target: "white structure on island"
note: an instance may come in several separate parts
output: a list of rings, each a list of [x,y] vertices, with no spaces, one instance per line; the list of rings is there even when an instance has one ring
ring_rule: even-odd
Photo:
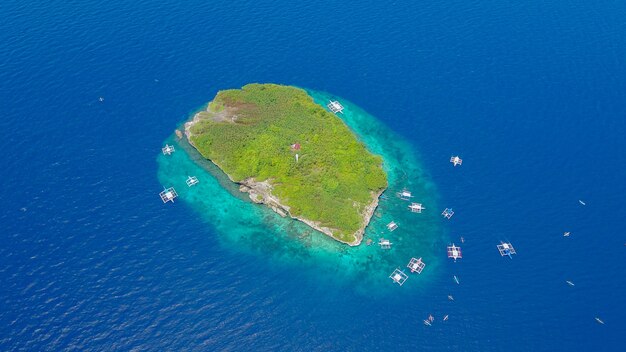
[[[161,193],[160,191],[160,196],[163,202],[164,203],[171,202],[169,201],[174,202],[174,199],[178,196],[174,188],[172,187],[168,188],[165,188]]]
[[[516,252],[514,248],[511,243],[506,243],[501,241],[501,244],[497,245],[497,247],[502,257],[503,256],[507,255],[512,259],[512,254],[516,254]]]
[[[388,239],[381,238],[379,241],[379,244],[382,249],[390,249],[392,244]]]
[[[336,101],[331,100],[327,105],[330,111],[336,114],[337,113],[343,113],[343,110],[344,108],[338,101],[334,100]]]
[[[412,196],[411,192],[405,189],[400,192],[398,192],[396,193],[399,198],[403,200],[407,200],[408,202]]]
[[[453,212],[452,208],[447,208],[442,212],[442,216],[443,216],[448,219],[450,219],[454,214],[454,210]]]
[[[425,263],[423,262],[421,257],[419,258],[412,258],[408,264],[407,267],[412,271],[410,272],[421,274],[425,266]]]
[[[402,286],[407,279],[408,275],[398,268],[396,268],[389,277],[391,278],[393,282],[398,284],[398,285]]]
[[[412,204],[407,207],[409,208],[411,212],[418,213],[422,213],[422,210],[426,210],[425,209],[421,203],[410,203]]]
[[[186,181],[186,185],[187,183],[188,187],[191,187],[199,183],[199,180],[194,176],[188,176],[187,180]]]
[[[398,228],[398,225],[393,221],[392,221],[386,225],[386,226],[389,231],[393,231]]]
[[[171,146],[166,144],[166,146],[162,148],[162,153],[165,155],[171,155],[175,150],[174,146]]]
[[[462,165],[462,159],[458,156],[454,156],[450,158],[450,162],[456,167],[458,165]]]

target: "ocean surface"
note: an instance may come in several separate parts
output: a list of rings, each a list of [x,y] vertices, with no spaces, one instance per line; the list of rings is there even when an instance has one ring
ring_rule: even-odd
[[[32,2],[4,0],[0,6],[0,126],[5,131],[0,143],[0,351],[410,351],[414,350],[489,351],[622,351],[626,321],[626,234],[623,228],[626,194],[626,4],[622,1],[365,1],[358,4],[322,0],[311,3],[279,1],[62,1]],[[202,161],[171,133],[222,89],[237,88],[251,82],[290,84],[305,88],[321,103],[333,96],[346,104],[345,121],[373,152],[384,155],[391,185],[367,233],[370,239],[388,236],[395,245],[387,252],[374,245],[349,248],[250,203],[211,164]],[[411,274],[404,286],[394,285],[388,276],[396,267],[404,268],[411,256],[422,256],[427,264],[422,275]],[[423,214],[410,214],[393,193],[408,186],[427,208]],[[174,204],[163,204],[157,193],[173,184],[181,195]],[[509,240],[518,252],[512,259],[500,256],[495,245]],[[462,244],[463,258],[455,262],[445,257],[447,244]],[[159,153],[164,143],[175,143],[177,151],[167,158]],[[188,175],[197,175],[201,183],[190,189],[183,183]],[[396,219],[401,227],[389,235],[383,225]],[[455,168],[449,162],[451,154],[463,157],[463,165]],[[439,215],[448,206],[456,211],[449,221]],[[422,323],[430,313],[436,319],[430,327]]]

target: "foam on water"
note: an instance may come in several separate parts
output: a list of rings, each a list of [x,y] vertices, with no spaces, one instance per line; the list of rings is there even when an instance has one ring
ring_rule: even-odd
[[[413,146],[386,127],[375,118],[345,99],[340,99],[345,108],[344,113],[339,115],[371,152],[382,156],[389,181],[389,187],[381,199],[380,204],[366,231],[363,243],[355,248],[340,243],[298,221],[288,218],[283,218],[268,208],[252,203],[222,171],[205,159],[185,141],[172,136],[164,143],[174,144],[178,151],[170,156],[159,155],[158,160],[159,167],[158,178],[165,187],[175,187],[181,199],[195,209],[216,231],[223,246],[238,251],[257,254],[270,258],[275,264],[296,266],[325,281],[334,280],[345,282],[371,293],[372,287],[378,287],[380,292],[393,286],[388,276],[394,268],[399,267],[408,272],[406,265],[411,257],[422,257],[427,264],[426,268],[417,280],[416,275],[408,280],[404,287],[419,287],[439,270],[441,261],[441,248],[445,235],[442,227],[436,187],[422,166]],[[427,210],[418,215],[407,210],[409,202],[398,199],[395,194],[406,187],[412,191],[414,201],[423,203]],[[322,106],[331,98],[330,94],[308,90],[309,94]],[[389,250],[383,250],[376,244],[381,237],[390,239],[394,246]],[[184,183],[188,175],[199,177],[200,183],[191,188]],[[393,219],[400,227],[391,233],[386,229],[386,225]],[[365,245],[368,239],[372,239],[372,245]]]

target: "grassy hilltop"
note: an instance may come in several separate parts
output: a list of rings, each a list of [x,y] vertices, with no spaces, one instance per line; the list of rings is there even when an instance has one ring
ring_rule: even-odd
[[[280,200],[280,204],[286,206],[292,216],[309,220],[332,230],[332,237],[347,243],[354,243],[357,239],[357,232],[369,222],[366,209],[372,206],[380,193],[387,185],[387,179],[382,167],[382,158],[367,151],[365,147],[339,118],[315,103],[305,91],[294,87],[269,84],[248,84],[241,89],[220,91],[205,111],[199,113],[190,129],[190,140],[202,155],[215,163],[237,183],[251,178],[255,181],[268,181],[272,187],[271,193]],[[293,144],[299,144],[300,150],[292,148]],[[299,162],[295,158],[296,152],[299,156]]]

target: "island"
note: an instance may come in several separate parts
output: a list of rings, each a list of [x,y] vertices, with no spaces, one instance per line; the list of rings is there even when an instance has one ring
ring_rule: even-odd
[[[216,165],[234,182],[239,184],[240,191],[247,192],[252,201],[264,204],[283,216],[289,216],[300,221],[338,241],[354,246],[361,244],[365,230],[378,204],[378,199],[387,186],[387,176],[382,166],[383,161],[380,156],[372,154],[339,117],[318,105],[306,91],[297,87],[273,84],[249,84],[240,89],[220,91],[204,110],[196,114],[185,125],[185,135],[190,144],[204,157]]]

